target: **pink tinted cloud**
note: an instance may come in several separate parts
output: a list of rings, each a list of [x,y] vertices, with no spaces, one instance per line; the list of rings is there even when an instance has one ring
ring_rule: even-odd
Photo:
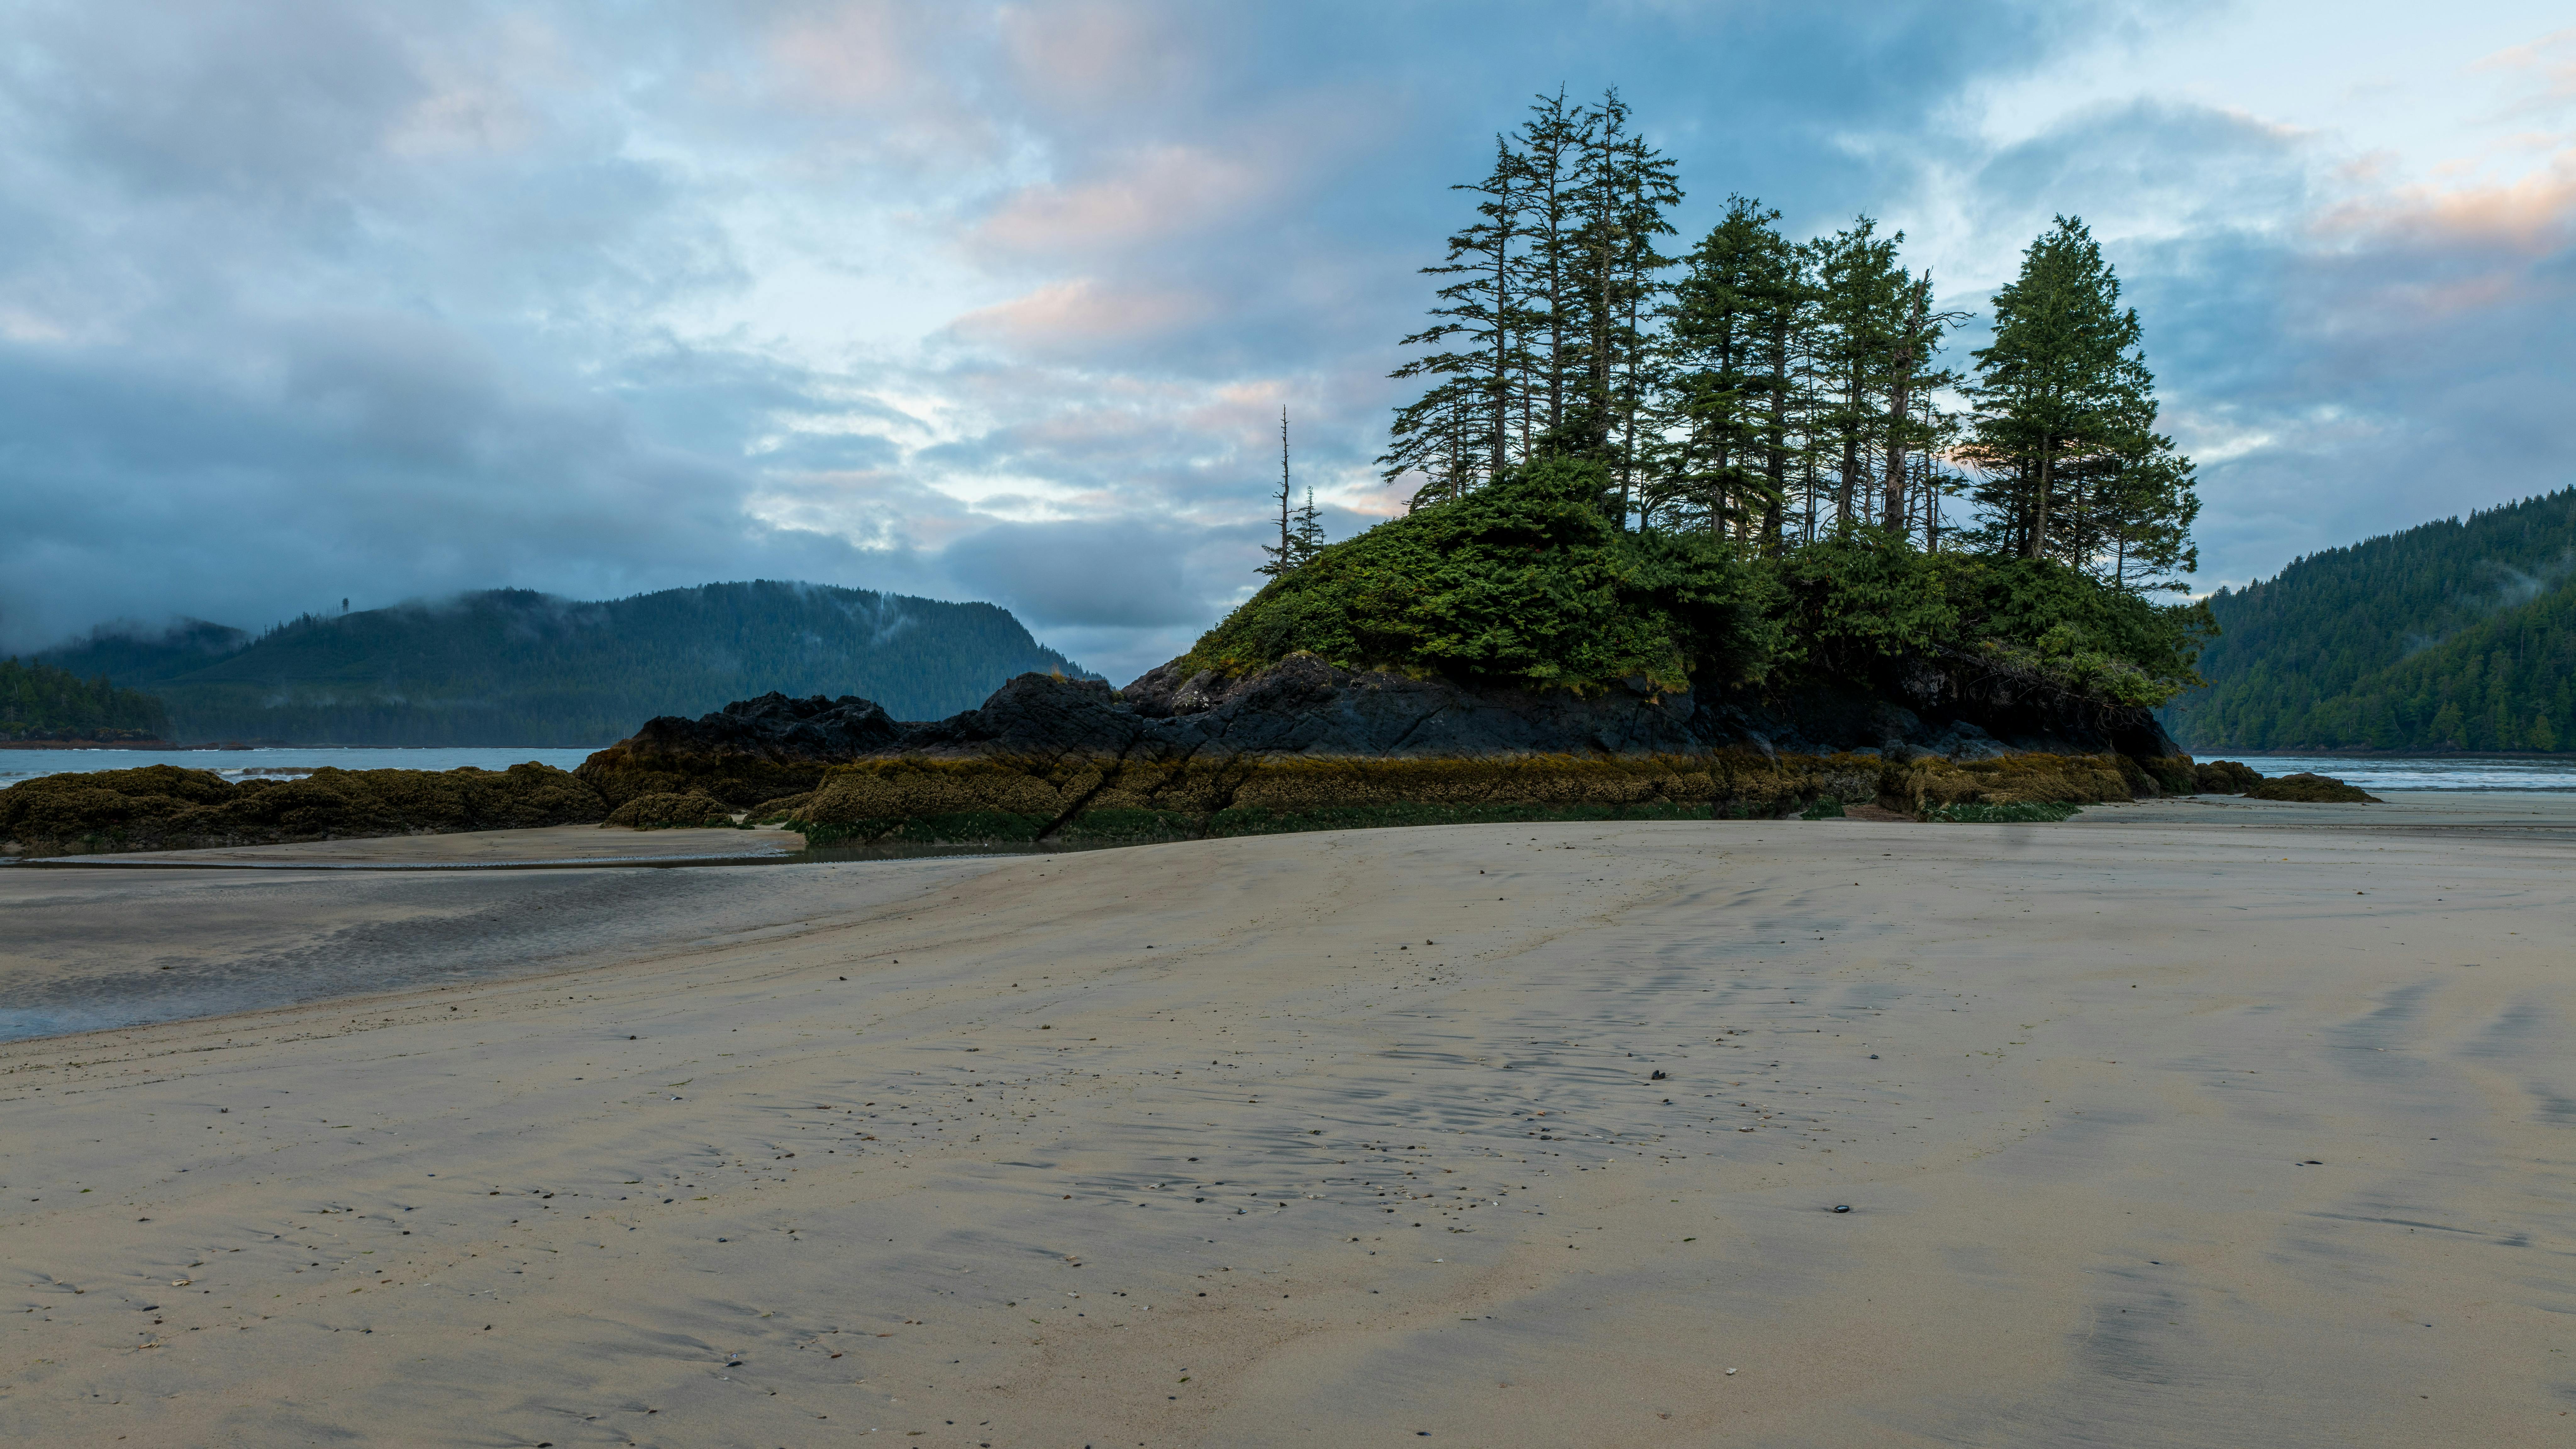
[[[1164,145],[1129,154],[1107,176],[1074,185],[1041,184],[1025,187],[1005,200],[972,234],[979,245],[995,250],[1032,256],[1130,247],[1238,220],[1276,191],[1273,174],[1245,158],[1188,146]]]
[[[979,163],[993,160],[1003,150],[1002,130],[992,107],[976,103],[959,71],[979,40],[973,7],[926,7],[887,0],[843,0],[797,7],[766,29],[762,46],[775,99],[817,116],[858,124],[842,133],[840,147],[919,162]]]
[[[2319,219],[2318,230],[2326,236],[2354,242],[2464,247],[2538,257],[2565,247],[2576,234],[2576,147],[2559,152],[2542,167],[2506,183],[2446,188],[2423,186],[2405,188],[2338,206]]]
[[[1078,361],[1099,352],[1176,332],[1201,322],[1211,313],[1206,298],[1182,290],[1109,285],[1086,276],[1048,284],[1019,297],[965,314],[947,328],[957,339],[1059,360]]]
[[[1099,0],[1090,3],[1051,0],[1041,4],[1007,6],[998,14],[999,29],[1017,88],[1032,99],[1057,109],[1091,115],[1162,106],[1198,92],[1208,68],[1192,44],[1190,11],[1162,5]]]

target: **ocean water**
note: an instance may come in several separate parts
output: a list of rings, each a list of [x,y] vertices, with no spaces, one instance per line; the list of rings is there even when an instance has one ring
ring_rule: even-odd
[[[223,750],[22,749],[0,750],[0,788],[31,778],[64,773],[137,768],[158,763],[213,771],[235,781],[251,777],[296,778],[324,766],[346,769],[397,769],[442,771],[468,766],[497,771],[518,763],[533,761],[569,770],[583,762],[595,749],[285,747]]]
[[[2379,757],[2292,755],[2228,755],[2196,755],[2196,759],[2237,758],[2269,777],[2305,771],[2341,779],[2366,790],[2465,791],[2576,791],[2576,757],[2492,756]]]

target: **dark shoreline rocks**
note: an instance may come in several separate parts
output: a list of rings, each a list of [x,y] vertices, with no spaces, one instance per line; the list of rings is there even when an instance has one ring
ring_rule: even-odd
[[[2250,798],[2293,803],[2384,803],[2374,796],[2339,779],[2318,775],[2312,772],[2299,772],[2284,776],[2259,780],[2243,792]]]
[[[1901,763],[1930,756],[1961,763],[2018,754],[2128,757],[2161,793],[2189,793],[2197,787],[2188,761],[2147,711],[2073,699],[2040,677],[1924,665],[1909,669],[1904,699],[1817,690],[1784,699],[1658,691],[1640,681],[1592,695],[1513,689],[1342,668],[1299,654],[1257,674],[1228,680],[1162,665],[1119,692],[1101,682],[1027,673],[1006,683],[980,707],[937,722],[898,724],[865,700],[766,696],[693,721],[667,716],[593,757],[576,772],[614,805],[641,794],[700,790],[741,808],[818,787],[829,768],[880,758],[1100,759],[1142,764],[1261,757],[1380,759],[1693,755],[1743,750],[1762,757],[1847,755]]]
[[[606,801],[571,773],[530,761],[499,772],[468,768],[445,771],[319,769],[300,779],[227,781],[217,773],[168,765],[41,776],[0,791],[0,842],[12,853],[37,856],[281,843],[294,841],[575,824],[601,820],[609,813]]]
[[[2047,680],[1989,667],[1913,665],[1900,697],[1816,691],[1786,699],[1658,691],[1641,681],[1597,693],[1540,692],[1342,668],[1299,654],[1256,674],[1230,679],[1163,666],[1118,692],[1099,681],[1030,674],[1010,680],[979,708],[933,723],[896,724],[859,699],[751,700],[695,722],[666,717],[585,763],[577,773],[615,806],[648,794],[697,793],[806,832],[809,841],[969,843],[1175,839],[1254,831],[1494,819],[1766,817],[1802,811],[1822,797],[1880,805],[1912,815],[1951,806],[2090,803],[2196,790],[2195,767],[2146,712],[2071,698]]]

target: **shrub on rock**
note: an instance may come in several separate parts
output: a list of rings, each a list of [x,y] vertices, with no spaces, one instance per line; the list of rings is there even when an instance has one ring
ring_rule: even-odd
[[[1198,641],[1177,674],[1206,670],[1228,678],[1254,673],[1303,650],[1344,668],[1437,674],[1545,688],[1592,689],[1634,677],[1666,689],[1686,689],[1695,670],[1726,683],[1758,673],[1777,643],[1764,582],[1730,544],[1705,534],[1625,533],[1598,506],[1609,475],[1598,462],[1559,458],[1538,462],[1464,495],[1387,521],[1280,576]]]

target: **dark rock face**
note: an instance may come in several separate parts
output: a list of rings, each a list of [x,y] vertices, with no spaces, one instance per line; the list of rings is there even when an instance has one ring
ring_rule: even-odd
[[[694,721],[675,716],[656,717],[621,745],[638,760],[660,755],[745,755],[775,763],[838,761],[885,747],[900,740],[905,732],[879,705],[858,697],[792,699],[775,691],[756,699],[736,702]]]
[[[813,789],[826,766],[899,745],[907,732],[875,703],[857,697],[792,699],[774,691],[757,699],[736,702],[694,721],[678,716],[655,717],[633,736],[593,755],[574,772],[614,807],[653,794],[705,794],[738,809]]]
[[[979,708],[940,721],[903,727],[900,739],[885,749],[914,753],[968,754],[995,753],[1050,759],[1082,754],[1124,756],[1143,741],[1150,727],[1132,710],[1119,704],[1106,682],[1027,673],[1008,681]]]
[[[1181,748],[1237,753],[1385,757],[1525,753],[1643,753],[1689,751],[1710,742],[1694,725],[1694,702],[1688,694],[1658,695],[1640,685],[1590,697],[1493,688],[1336,668],[1311,655],[1299,655],[1258,674],[1228,681],[1202,675],[1174,682],[1168,665],[1143,677],[1124,692],[1125,706],[1153,737]]]
[[[2111,753],[2148,761],[2183,754],[2147,708],[2104,704],[2077,696],[2045,677],[1974,658],[1948,660],[1917,657],[1892,665],[1878,693],[1820,688],[1778,697],[1713,701],[1707,712],[1756,736],[1769,747],[1788,753],[1872,752],[1898,760],[1925,753],[1966,761],[2016,753],[2085,755]]]
[[[1956,666],[1909,660],[1884,693],[1816,690],[1776,698],[1738,692],[1656,694],[1641,684],[1586,698],[1345,671],[1303,655],[1256,675],[1228,681],[1206,673],[1180,679],[1170,664],[1147,674],[1124,691],[1124,702],[1140,718],[1196,726],[1209,745],[1240,752],[1403,756],[1506,752],[1635,754],[1747,747],[1767,753],[1861,753],[1901,759],[1923,754],[1975,760],[2011,753],[2121,754],[2153,759],[2182,753],[2146,709],[2099,705],[2070,695],[2044,678],[2010,673],[1976,662]]]

